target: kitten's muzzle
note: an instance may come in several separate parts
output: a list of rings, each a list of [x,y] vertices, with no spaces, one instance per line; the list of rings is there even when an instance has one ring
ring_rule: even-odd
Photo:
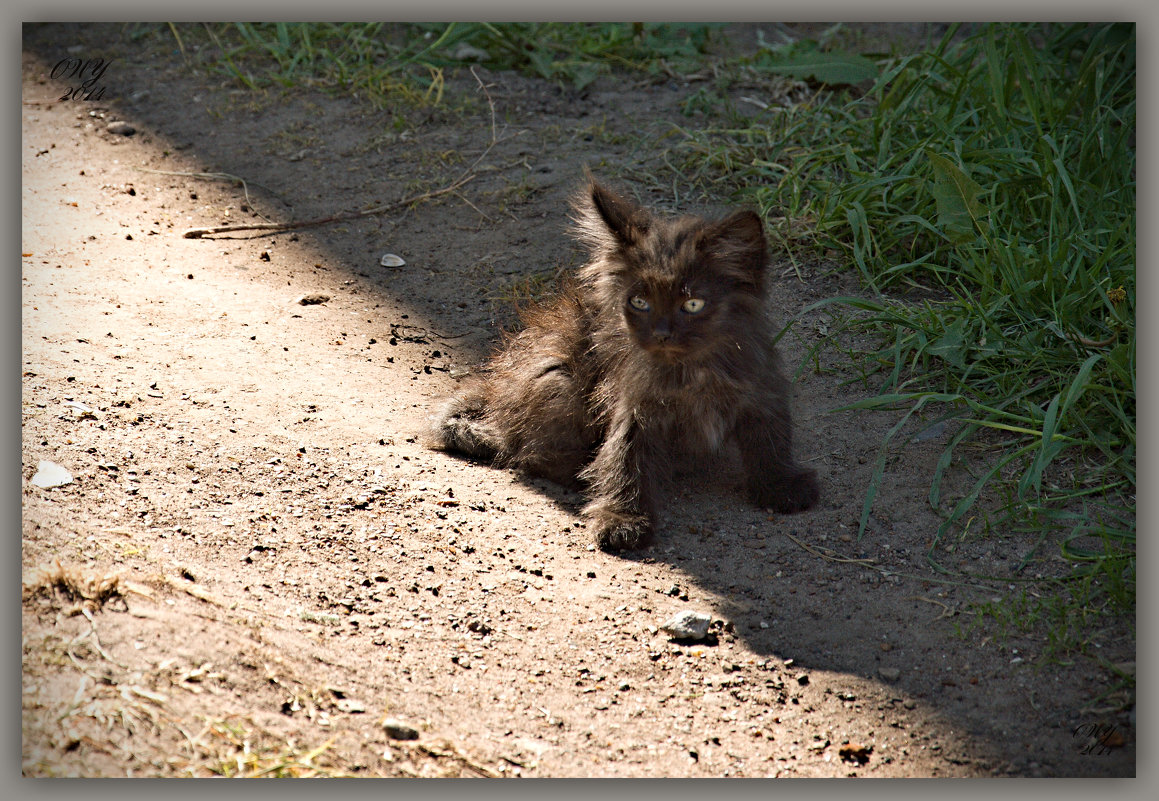
[[[688,353],[687,349],[678,345],[672,344],[667,340],[661,340],[657,338],[650,342],[644,345],[644,349],[649,355],[658,360],[667,363],[675,363],[683,360],[687,357]]]

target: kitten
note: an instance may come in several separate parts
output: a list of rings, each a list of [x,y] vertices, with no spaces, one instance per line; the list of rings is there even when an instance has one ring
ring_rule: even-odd
[[[692,217],[663,220],[590,179],[575,203],[579,238],[590,247],[591,258],[551,301],[523,312],[523,330],[508,339],[484,373],[468,379],[437,418],[431,433],[432,446],[526,471],[572,487],[586,487],[588,502],[583,511],[593,526],[598,547],[611,551],[643,547],[652,540],[662,488],[675,458],[715,452],[731,441],[740,449],[748,498],[755,504],[791,514],[814,506],[819,494],[815,473],[794,463],[791,452],[790,387],[773,344],[773,330],[765,312],[767,247],[761,219],[752,211],[740,211],[715,222]]]

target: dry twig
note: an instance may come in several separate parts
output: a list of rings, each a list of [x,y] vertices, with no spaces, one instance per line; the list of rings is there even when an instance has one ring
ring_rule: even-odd
[[[421,202],[449,194],[455,194],[461,198],[457,191],[478,176],[477,168],[500,141],[497,129],[494,103],[484,83],[472,68],[472,74],[486,98],[491,114],[491,138],[483,152],[457,179],[442,188],[414,195],[369,209],[296,222],[232,225],[190,229],[183,233],[183,238],[194,239],[216,234],[244,231],[287,231],[364,218],[402,210]],[[191,174],[199,177],[241,179],[223,174]]]
[[[193,239],[216,234],[243,231],[288,231],[357,219],[401,210],[414,204],[456,191],[475,177],[475,173],[468,173],[446,187],[407,197],[397,201],[362,211],[351,212],[297,222],[233,225],[191,229],[184,232],[182,237]]]

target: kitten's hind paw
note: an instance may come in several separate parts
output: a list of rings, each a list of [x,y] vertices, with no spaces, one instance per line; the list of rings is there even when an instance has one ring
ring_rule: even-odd
[[[472,398],[465,399],[456,397],[449,401],[442,410],[431,419],[424,441],[427,446],[435,450],[452,451],[485,460],[494,458],[499,450],[497,436],[486,427],[481,418],[482,410]]]
[[[610,519],[596,518],[596,544],[603,551],[613,553],[628,550],[638,550],[650,544],[654,538],[653,528],[646,518],[638,517],[626,517],[617,515]]]
[[[790,514],[801,512],[811,508],[818,502],[820,494],[815,472],[811,470],[799,470],[799,471],[778,476],[759,484],[749,483],[748,494],[752,502],[759,507],[770,508],[779,513]]]

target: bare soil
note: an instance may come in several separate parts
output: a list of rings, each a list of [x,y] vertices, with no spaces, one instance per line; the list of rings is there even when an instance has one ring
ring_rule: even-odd
[[[422,448],[418,437],[433,406],[482,358],[511,319],[511,298],[583,257],[567,234],[567,198],[587,166],[655,206],[674,202],[632,180],[655,164],[649,136],[684,118],[680,103],[696,86],[682,80],[602,79],[581,94],[511,73],[453,74],[441,107],[376,110],[356,98],[306,89],[254,93],[208,74],[164,34],[131,41],[120,26],[25,26],[22,101],[22,768],[25,776],[277,775],[606,777],[943,776],[1134,776],[1133,698],[1107,694],[1113,677],[1092,658],[1042,660],[1042,638],[972,627],[967,605],[1006,595],[1014,585],[969,579],[966,574],[1008,575],[1037,538],[1003,530],[967,538],[936,554],[950,576],[933,570],[925,556],[939,521],[925,499],[942,440],[926,437],[895,450],[865,538],[854,535],[876,454],[894,417],[831,411],[867,393],[831,355],[798,379],[799,451],[823,478],[823,503],[805,515],[779,516],[748,506],[725,481],[690,475],[668,508],[658,544],[634,555],[594,551],[574,493]],[[467,175],[469,183],[407,211],[281,233],[247,232],[183,239],[192,227],[307,219],[372,207],[446,186]],[[814,300],[858,290],[848,275],[774,255],[778,305],[786,318]],[[110,58],[101,100],[61,99],[71,81],[50,76],[63,58]],[[1094,621],[1100,660],[1133,663],[1136,645],[1126,621]],[[674,642],[658,628],[675,612],[692,609],[715,617],[707,641]],[[793,365],[824,335],[821,315],[803,320],[783,342]],[[46,490],[31,481],[43,459],[68,469],[72,483]],[[1045,546],[1027,572],[1055,575],[1068,567]],[[135,127],[132,136],[107,130],[118,119]],[[383,253],[398,254],[406,265],[382,267]]]

